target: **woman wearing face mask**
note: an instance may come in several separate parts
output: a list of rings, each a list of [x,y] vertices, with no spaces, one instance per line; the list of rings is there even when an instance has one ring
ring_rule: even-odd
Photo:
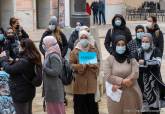
[[[154,46],[153,42],[153,38],[151,34],[149,33],[145,33],[142,38],[142,43],[141,48],[142,49],[138,50],[138,60],[140,67],[139,73],[139,77],[138,82],[142,92],[143,96],[143,114],[160,114],[160,108],[165,106],[164,105],[161,105],[165,103],[164,96],[165,98],[165,91],[164,93],[165,86],[162,81],[160,69],[161,61],[161,53],[159,49],[155,47]]]
[[[104,64],[104,70],[106,81],[106,83],[112,85],[111,91],[114,92],[120,90],[122,91],[120,100],[119,101],[115,101],[111,98],[108,95],[108,114],[140,114],[140,112],[142,104],[142,97],[140,89],[138,85],[137,78],[138,80],[139,69],[138,64],[134,58],[131,59],[127,56],[129,56],[129,52],[126,45],[126,37],[123,35],[117,35],[116,37],[115,35],[114,45],[115,43],[114,50],[114,55],[109,55],[109,56]]]
[[[146,28],[148,33],[152,34],[153,40],[153,42],[155,46],[156,47],[160,49],[160,50],[163,57],[164,45],[164,39],[162,31],[160,29],[158,24],[157,23],[157,18],[154,16],[150,16],[147,20],[147,27]]]
[[[51,35],[55,37],[59,45],[61,50],[62,58],[64,58],[67,52],[68,48],[68,43],[66,37],[62,31],[60,29],[58,25],[57,18],[54,16],[52,16],[50,20],[48,29],[44,32],[42,36],[40,41],[39,48],[42,54],[45,55],[45,51],[42,46],[43,41],[44,37],[49,36]]]
[[[6,73],[10,74],[10,80],[9,84],[11,92],[11,95],[13,99],[14,105],[16,110],[16,114],[32,114],[32,103],[33,99],[35,96],[36,88],[26,79],[31,80],[35,77],[34,65],[42,65],[41,60],[41,56],[35,45],[32,40],[28,39],[23,39],[20,44],[19,47],[20,57],[18,61],[16,61],[12,64],[11,64],[5,55],[0,55],[1,59],[1,64],[5,72],[8,72]],[[24,78],[26,77],[27,79]]]
[[[133,39],[128,43],[128,47],[130,51],[131,55],[131,57],[135,58],[137,55],[136,56],[137,52],[137,51],[141,46],[141,39],[145,31],[144,26],[140,25],[137,25],[135,29],[136,35],[135,39]]]
[[[122,34],[126,36],[126,39],[127,43],[132,40],[132,36],[130,31],[128,27],[126,27],[126,22],[123,16],[119,14],[116,14],[112,20],[112,24],[113,28],[110,28],[107,33],[105,39],[104,43],[105,47],[110,54],[111,54],[115,51],[113,49],[114,43],[114,39],[115,41],[114,37],[115,35]]]
[[[61,75],[62,71],[62,62],[61,51],[58,44],[56,39],[52,36],[46,36],[43,40],[43,47],[45,51],[45,58],[43,67],[44,83],[44,91],[46,103],[47,109],[47,113],[50,114],[65,114],[64,99],[64,88],[61,80],[59,76]]]
[[[75,73],[75,78],[73,87],[74,99],[73,97],[74,107],[74,114],[99,114],[98,109],[98,103],[95,102],[95,95],[97,88],[97,77],[99,69],[99,65],[97,64],[84,64],[86,65],[79,64],[78,56],[79,52],[95,52],[97,53],[96,49],[90,44],[89,39],[88,41],[89,36],[87,31],[83,30],[82,32],[81,30],[79,34],[80,40],[76,46],[71,52],[70,57],[70,62],[72,65],[73,69]]]
[[[10,27],[7,29],[12,29],[14,33],[14,38],[20,41],[21,39],[25,38],[29,38],[28,34],[27,34],[23,28],[21,27],[18,19],[14,17],[13,17],[11,18],[10,19],[10,23],[9,21]]]
[[[18,20],[19,19],[17,19],[14,17],[13,16],[10,20],[10,26],[7,31],[6,38],[6,43],[7,53],[13,60],[17,60],[15,59],[18,58],[19,51],[18,51],[20,40],[25,39],[30,37],[28,35],[22,27],[21,28]]]

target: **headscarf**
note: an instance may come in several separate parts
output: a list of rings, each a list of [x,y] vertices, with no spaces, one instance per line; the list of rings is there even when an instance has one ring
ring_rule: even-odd
[[[146,37],[150,39],[150,50],[154,49],[155,48],[152,35],[149,33],[144,33],[144,35],[142,37],[143,40],[143,37]]]
[[[76,46],[75,47],[75,48],[80,50],[83,51],[88,51],[89,49],[89,45],[87,48],[83,48],[83,47],[80,42],[82,36],[85,35],[86,35],[87,39],[89,42],[90,44],[89,37],[89,33],[85,30],[83,30],[79,32],[79,40]]]
[[[45,47],[45,54],[46,58],[48,55],[52,53],[56,53],[57,54],[61,57],[61,51],[56,39],[54,36],[46,36],[43,40],[43,44]]]
[[[114,51],[115,50],[113,54],[116,60],[120,63],[126,62],[125,61],[126,59],[128,63],[130,63],[129,52],[127,45],[126,45],[126,49],[125,53],[121,54],[118,54],[116,51],[116,46],[118,41],[122,40],[126,43],[124,44],[127,44],[126,41],[126,37],[123,35],[116,35],[114,39],[115,39],[114,43],[115,43],[114,49],[115,47]]]

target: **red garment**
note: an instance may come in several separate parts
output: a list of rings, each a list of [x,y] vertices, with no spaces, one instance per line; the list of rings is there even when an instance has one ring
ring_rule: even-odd
[[[90,16],[91,14],[91,9],[88,3],[86,3],[86,11]]]

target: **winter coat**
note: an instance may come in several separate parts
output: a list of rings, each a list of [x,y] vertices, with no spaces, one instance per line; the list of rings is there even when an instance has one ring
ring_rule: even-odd
[[[35,95],[35,91],[36,91],[35,87],[28,81],[26,80],[29,79],[27,80],[32,80],[35,75],[34,68],[34,64],[30,62],[27,58],[22,56],[18,61],[14,61],[16,62],[12,64],[9,64],[7,59],[0,60],[2,61],[2,65],[4,69],[4,71],[6,71],[9,75],[10,73],[10,80],[9,84],[11,92],[11,96],[12,96],[14,102],[23,102],[21,103],[32,101]],[[25,77],[28,79],[23,78]]]
[[[79,39],[79,31],[75,31],[77,30],[73,31],[69,39],[68,46],[71,50],[73,50],[76,40]]]
[[[114,37],[115,35],[119,35],[119,34],[127,36],[126,37],[127,43],[132,40],[132,36],[130,31],[129,28],[126,27],[126,22],[123,17],[124,16],[122,16],[118,14],[113,18],[112,22],[113,28],[109,29],[106,35],[104,43],[105,47],[108,52],[112,54],[114,50],[114,40],[115,42]],[[115,24],[115,18],[117,17],[121,18],[122,22],[122,25],[119,27],[118,28]]]
[[[44,92],[46,101],[51,102],[63,102],[64,100],[64,89],[61,79],[59,78],[62,73],[62,63],[59,57],[55,53],[51,53],[53,54],[50,54],[45,58],[44,63],[43,74],[44,88]]]
[[[161,53],[163,57],[164,45],[164,39],[163,34],[158,25],[156,24],[153,29],[151,29],[147,28],[147,32],[152,34],[153,38],[153,40],[155,47],[159,48],[161,52]]]
[[[75,74],[74,87],[73,86],[74,90],[73,89],[74,94],[92,94],[96,93],[97,85],[97,78],[99,70],[99,65],[95,65],[95,68],[92,68],[91,65],[85,65],[85,67],[82,66],[84,65],[79,64],[78,59],[78,54],[80,50],[76,49],[75,48],[72,52],[71,50],[70,58],[70,62],[73,68]],[[97,50],[93,47],[91,46],[89,50],[89,52],[96,52],[97,54]]]
[[[91,4],[91,8],[94,14],[97,14],[99,9],[99,6],[98,2],[94,2]]]

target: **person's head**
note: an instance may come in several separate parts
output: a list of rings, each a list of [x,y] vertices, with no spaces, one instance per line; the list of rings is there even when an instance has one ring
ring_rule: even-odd
[[[46,36],[43,40],[43,42],[42,46],[46,52],[45,54],[46,56],[51,53],[55,52],[59,54],[60,55],[61,55],[61,51],[56,39],[54,36]]]
[[[35,45],[31,39],[27,38],[26,39],[22,39],[20,43],[19,50],[19,52],[29,59],[32,63],[40,65],[41,63],[41,56]]]
[[[145,33],[142,38],[142,45],[141,46],[144,51],[150,51],[148,50],[152,49],[153,45],[154,46],[153,42],[153,38],[151,34],[149,33]]]
[[[123,16],[119,14],[116,14],[112,20],[112,23],[113,27],[117,28],[116,27],[118,28],[123,27],[126,25],[126,22]]]
[[[147,28],[150,29],[154,28],[155,24],[157,24],[157,17],[155,16],[150,16],[149,18],[148,16],[147,23]]]
[[[127,48],[126,46],[127,42],[126,41],[126,37],[123,35],[116,35],[115,38],[115,50],[117,54],[121,55],[125,53]]]
[[[11,18],[10,19],[10,23],[9,23],[11,27],[15,29],[19,29],[20,25],[19,20],[17,18],[13,17]]]
[[[12,28],[9,28],[6,33],[7,38],[10,39],[14,38],[15,37],[14,32]]]
[[[76,22],[76,26],[75,30],[78,31],[79,31],[82,25],[81,26],[81,22],[77,21],[79,22]]]
[[[80,45],[84,48],[87,48],[88,47],[90,42],[89,41],[89,33],[85,30],[83,30],[79,32]]]
[[[56,16],[52,16],[50,19],[49,24],[49,28],[52,32],[53,31],[57,28],[58,24],[58,22]]]
[[[0,45],[2,41],[3,42],[5,38],[5,33],[3,29],[3,28],[0,27]]]
[[[90,30],[88,26],[81,26],[80,29],[80,31],[84,30],[88,32],[89,34]]]
[[[139,39],[141,39],[144,34],[145,30],[143,25],[137,25],[135,29],[136,34],[136,38]]]

